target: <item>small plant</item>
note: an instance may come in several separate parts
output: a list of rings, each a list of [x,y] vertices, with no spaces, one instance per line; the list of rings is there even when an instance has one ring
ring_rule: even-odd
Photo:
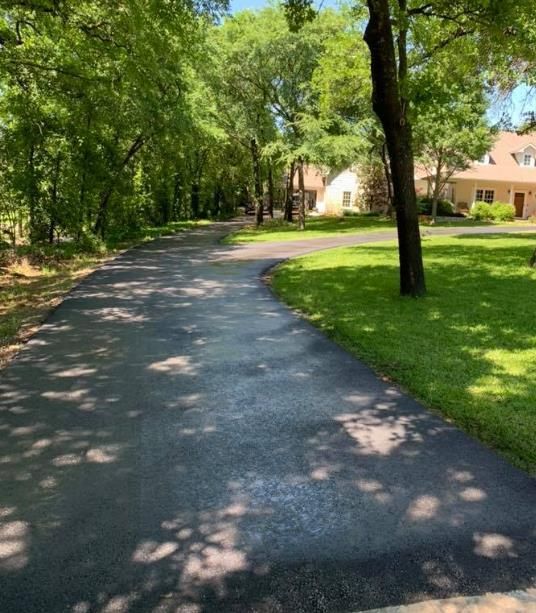
[[[458,216],[455,212],[454,206],[452,202],[448,200],[439,200],[437,208],[437,215],[447,217],[454,216]],[[418,197],[417,200],[418,211],[420,215],[432,215],[432,199],[429,197]]]
[[[471,210],[471,216],[476,220],[512,221],[515,219],[515,207],[511,204],[499,202],[492,203],[492,204],[484,202],[475,202]]]
[[[0,240],[0,268],[6,268],[10,266],[15,262],[17,258],[16,251],[12,248],[11,244],[6,241]]]
[[[471,209],[471,216],[476,220],[489,220],[492,218],[491,209],[491,204],[481,201],[476,201],[473,205]]]
[[[513,221],[515,217],[515,209],[514,205],[508,203],[496,202],[491,207],[491,215],[493,220],[498,221]]]

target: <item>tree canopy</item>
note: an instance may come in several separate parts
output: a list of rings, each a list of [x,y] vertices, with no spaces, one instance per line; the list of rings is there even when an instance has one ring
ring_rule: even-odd
[[[438,187],[453,170],[471,162],[490,141],[486,117],[487,93],[491,87],[506,88],[522,81],[531,84],[536,70],[534,15],[529,2],[437,1],[358,2],[347,8],[314,10],[305,0],[229,15],[224,0],[175,1],[157,0],[40,0],[20,2],[0,1],[0,223],[4,229],[15,225],[25,240],[36,242],[62,240],[91,241],[135,230],[143,224],[161,224],[177,218],[231,216],[240,204],[254,203],[259,224],[266,204],[271,215],[275,203],[285,201],[283,177],[287,177],[287,196],[293,189],[293,177],[309,163],[328,169],[356,163],[381,169],[393,191],[398,221],[404,206],[415,233],[412,178],[413,155],[423,164],[434,164]],[[394,154],[392,134],[372,107],[387,79],[371,72],[371,27],[364,42],[363,36],[373,8],[388,12],[397,105],[393,130],[409,130],[398,156]],[[407,155],[405,194],[400,196],[398,163]],[[287,197],[286,217],[292,218],[292,200]],[[298,223],[305,223],[302,197]]]

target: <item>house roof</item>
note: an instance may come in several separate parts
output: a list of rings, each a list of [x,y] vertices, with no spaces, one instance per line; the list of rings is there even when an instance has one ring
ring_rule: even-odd
[[[324,181],[323,177],[325,176],[320,168],[312,165],[305,165],[304,168],[304,184],[305,190],[318,190],[324,188]],[[294,188],[298,189],[299,185],[298,176],[297,170],[294,176]]]
[[[475,162],[469,169],[454,174],[451,180],[462,179],[477,181],[505,182],[518,184],[523,183],[536,184],[536,167],[527,167],[520,165],[514,156],[532,144],[534,148],[535,133],[521,135],[511,132],[500,132],[489,154],[490,160],[489,164],[482,164]],[[418,178],[423,178],[422,168],[417,168]]]

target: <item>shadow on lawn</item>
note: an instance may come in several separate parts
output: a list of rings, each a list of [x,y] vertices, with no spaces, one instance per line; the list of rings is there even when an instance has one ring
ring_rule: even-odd
[[[398,297],[398,269],[393,245],[366,245],[365,252],[381,262],[373,265],[361,263],[358,268],[338,265],[302,270],[298,261],[282,272],[286,286],[284,293],[292,303],[311,313],[336,339],[408,386],[431,406],[440,406],[445,414],[455,418],[459,424],[530,471],[536,470],[536,405],[536,339],[533,325],[534,275],[526,263],[534,247],[525,245],[527,240],[536,246],[536,235],[467,235],[454,237],[450,245],[423,242],[429,294],[424,301],[403,300]],[[485,383],[493,379],[499,382],[491,387]],[[523,246],[512,244],[519,239],[524,241]],[[475,258],[475,249],[480,241],[480,248]],[[462,244],[468,238],[472,244]],[[520,354],[525,361],[519,364]]]
[[[530,480],[384,382],[275,302],[254,276],[264,263],[221,263],[210,233],[194,232],[186,238],[165,239],[126,254],[90,277],[70,296],[0,379],[0,475],[2,482],[0,509],[0,610],[7,611],[137,612],[280,611],[343,611],[451,595],[530,586],[534,574],[536,493]],[[192,246],[188,240],[196,234],[201,244]],[[328,283],[315,273],[314,282]]]

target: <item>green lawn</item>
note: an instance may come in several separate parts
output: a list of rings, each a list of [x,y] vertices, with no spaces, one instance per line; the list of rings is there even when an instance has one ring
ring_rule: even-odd
[[[255,228],[253,223],[236,232],[229,235],[223,240],[224,244],[239,244],[263,242],[272,242],[336,236],[343,234],[357,234],[361,233],[393,230],[396,226],[393,220],[385,218],[363,216],[343,217],[329,216],[307,217],[305,231],[299,231],[295,223],[290,224],[279,219],[266,221],[261,227]],[[463,221],[438,222],[435,227],[450,227],[494,225],[490,222],[484,222],[468,219]],[[522,224],[528,222],[514,222],[505,225]]]
[[[306,227],[304,231],[299,231],[295,223],[290,224],[279,219],[266,221],[258,230],[253,224],[227,236],[223,242],[227,244],[239,244],[261,242],[283,241],[310,238],[316,238],[355,233],[391,230],[395,228],[395,224],[392,220],[378,217],[341,217],[328,216],[324,217],[309,217],[306,221]]]
[[[290,261],[277,269],[273,278],[274,290],[289,304],[299,310],[346,348],[372,365],[377,371],[394,379],[429,406],[438,409],[466,430],[500,452],[518,466],[532,473],[536,472],[536,272],[526,264],[536,244],[536,234],[428,238],[423,243],[429,296],[419,300],[398,297],[397,250],[392,242],[319,252]]]

